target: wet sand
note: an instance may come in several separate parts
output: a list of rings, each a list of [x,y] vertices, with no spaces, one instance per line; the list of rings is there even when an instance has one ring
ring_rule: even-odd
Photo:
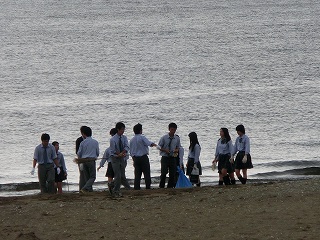
[[[216,186],[185,189],[156,189],[135,191],[131,190],[123,190],[123,198],[112,199],[108,192],[94,192],[85,194],[73,193],[65,193],[61,195],[39,195],[16,197],[0,197],[1,220],[0,227],[0,239],[122,239],[249,239],[320,239],[320,179],[310,179],[308,180],[280,181],[270,181],[266,183],[255,183],[223,187]]]

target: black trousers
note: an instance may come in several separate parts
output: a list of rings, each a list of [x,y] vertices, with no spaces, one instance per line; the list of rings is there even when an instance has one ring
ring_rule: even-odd
[[[161,172],[159,188],[164,188],[165,186],[166,176],[169,170],[169,180],[167,186],[167,188],[174,188],[175,186],[175,176],[177,168],[176,159],[177,158],[163,156],[161,159]]]
[[[151,187],[151,181],[150,166],[149,159],[147,155],[143,155],[145,156],[137,157],[133,157],[134,163],[134,172],[135,176],[134,181],[134,188],[135,190],[139,190],[140,189],[140,185],[142,173],[144,174],[146,189],[150,189]]]

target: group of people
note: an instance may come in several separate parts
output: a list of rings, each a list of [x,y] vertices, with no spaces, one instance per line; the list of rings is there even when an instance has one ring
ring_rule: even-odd
[[[131,188],[126,177],[125,171],[129,157],[132,157],[134,169],[134,189],[139,191],[142,174],[144,175],[146,189],[151,189],[151,180],[149,155],[149,147],[156,147],[159,151],[161,158],[161,171],[159,187],[164,189],[166,182],[167,174],[169,173],[167,188],[175,188],[179,175],[179,168],[185,173],[183,161],[184,150],[180,142],[180,137],[176,134],[177,126],[174,122],[168,125],[168,133],[161,137],[158,144],[151,141],[142,134],[143,129],[141,124],[137,124],[133,127],[134,137],[130,140],[124,135],[125,129],[125,124],[119,121],[115,127],[110,130],[110,145],[104,152],[98,168],[96,169],[96,161],[99,155],[99,142],[92,138],[92,131],[90,127],[84,125],[80,129],[81,135],[76,141],[76,147],[77,161],[79,169],[79,189],[80,193],[93,192],[93,184],[96,178],[96,170],[99,170],[107,163],[106,177],[108,178],[108,188],[113,197],[122,197],[120,190],[122,184],[127,189]],[[214,167],[218,162],[219,185],[224,185],[235,184],[235,179],[234,172],[241,183],[245,185],[247,178],[247,170],[253,167],[250,154],[250,141],[247,135],[245,135],[245,129],[243,125],[238,125],[236,128],[238,135],[234,146],[227,128],[220,128],[220,138],[217,143],[215,157],[212,163]],[[63,156],[59,151],[59,143],[55,142],[49,144],[50,136],[47,134],[42,134],[41,139],[42,143],[36,147],[34,155],[32,174],[34,173],[36,164],[38,164],[38,174],[41,192],[46,193],[62,192],[61,187],[61,182],[67,177],[67,172]],[[188,135],[190,141],[186,171],[191,183],[197,186],[201,185],[200,177],[202,170],[200,159],[201,149],[196,132],[190,132]]]

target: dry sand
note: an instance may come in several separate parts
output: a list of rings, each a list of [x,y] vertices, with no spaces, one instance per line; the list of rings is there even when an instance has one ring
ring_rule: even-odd
[[[0,230],[0,239],[94,239],[227,239],[320,239],[320,179],[309,179],[311,180],[279,181],[271,181],[267,183],[252,184],[221,187],[217,186],[185,189],[157,189],[134,191],[123,191],[124,197],[119,199],[112,199],[108,192],[95,192],[82,195],[77,193],[65,193],[61,195],[40,195],[17,197],[8,197],[0,198],[1,217]]]

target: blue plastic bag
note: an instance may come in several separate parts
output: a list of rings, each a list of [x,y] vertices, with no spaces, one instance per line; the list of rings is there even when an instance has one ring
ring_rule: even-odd
[[[175,188],[187,188],[192,187],[192,183],[189,180],[185,175],[182,170],[178,167],[177,166],[177,170],[179,174],[179,175]]]

